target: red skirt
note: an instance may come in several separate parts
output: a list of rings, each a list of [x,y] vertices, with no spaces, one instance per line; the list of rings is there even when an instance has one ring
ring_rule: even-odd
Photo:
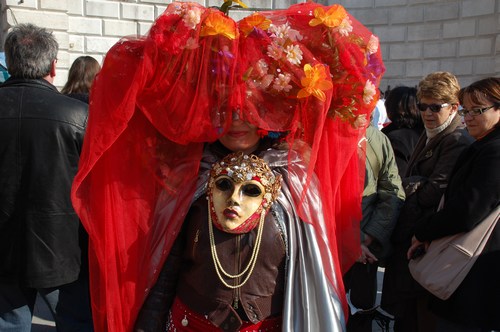
[[[223,330],[214,325],[206,318],[204,316],[192,311],[177,298],[176,298],[173,303],[167,324],[167,328],[166,331],[171,332],[219,332]],[[239,331],[242,332],[276,332],[281,331],[282,323],[282,317],[273,317],[254,324],[250,322],[244,322]]]

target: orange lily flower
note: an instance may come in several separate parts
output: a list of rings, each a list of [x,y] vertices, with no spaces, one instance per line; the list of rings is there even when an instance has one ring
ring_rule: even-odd
[[[252,32],[255,27],[259,28],[263,30],[267,30],[272,22],[260,13],[255,13],[251,15],[247,17],[246,17],[240,21],[239,26],[240,30],[247,36]]]
[[[301,78],[301,83],[303,87],[297,94],[297,98],[304,98],[308,97],[312,95],[322,101],[325,101],[326,97],[324,92],[333,88],[332,82],[327,79],[328,77],[325,66],[321,64],[317,64],[313,67],[309,64],[305,64],[304,69],[305,77]]]
[[[343,20],[347,17],[347,13],[345,9],[340,5],[336,4],[331,6],[331,8],[325,13],[323,7],[319,7],[315,8],[314,13],[315,18],[310,21],[309,24],[311,26],[316,26],[322,24],[330,28],[339,26]]]
[[[232,40],[237,39],[237,33],[235,25],[233,20],[226,16],[221,13],[211,12],[207,17],[202,24],[202,27],[200,32],[200,36],[209,36],[222,35]]]

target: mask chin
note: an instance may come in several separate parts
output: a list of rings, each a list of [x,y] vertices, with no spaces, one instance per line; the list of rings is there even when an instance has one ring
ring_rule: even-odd
[[[261,217],[265,217],[267,210],[263,206],[265,201],[258,207],[256,211],[251,214],[248,218],[244,219],[240,218],[236,219],[232,218],[228,218],[224,213],[224,209],[222,212],[214,207],[214,203],[209,197],[209,206],[211,218],[213,225],[220,230],[229,233],[236,234],[240,234],[249,232],[256,227],[259,223]]]

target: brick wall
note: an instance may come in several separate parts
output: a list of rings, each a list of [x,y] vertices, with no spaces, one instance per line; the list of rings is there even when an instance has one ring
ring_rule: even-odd
[[[402,84],[415,86],[426,73],[438,70],[451,71],[458,76],[462,85],[466,85],[473,81],[486,76],[500,75],[500,0],[340,0],[339,3],[381,38],[381,47],[387,70],[381,85],[382,90]],[[145,34],[156,17],[166,9],[167,0],[0,0],[0,41],[2,45],[9,27],[18,23],[30,22],[53,30],[60,44],[58,75],[55,84],[60,87],[65,83],[69,66],[80,55],[90,55],[101,61],[108,49],[122,36]],[[292,0],[247,0],[246,3],[256,8],[283,8],[298,1]],[[198,0],[206,6],[219,5],[223,0]],[[250,11],[232,11],[232,16],[236,19],[246,16]],[[317,0],[327,5],[328,0]]]
[[[430,72],[439,70],[452,72],[459,77],[461,85],[465,86],[478,79],[488,76],[500,76],[500,0],[458,0],[454,1],[410,0],[342,0],[341,2],[355,17],[366,25],[380,38],[384,61],[387,70],[381,85],[382,89],[399,85],[416,85],[421,78]]]

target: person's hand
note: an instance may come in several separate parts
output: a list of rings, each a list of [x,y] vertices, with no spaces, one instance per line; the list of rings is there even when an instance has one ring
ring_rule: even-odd
[[[373,237],[372,236],[368,234],[364,234],[364,239],[363,244],[368,247],[369,246],[370,246],[373,241]]]
[[[363,243],[364,244],[361,244],[362,253],[360,257],[359,259],[358,257],[358,262],[365,264],[368,263],[372,264],[377,261],[378,261],[377,257],[372,253],[371,252],[367,246]]]
[[[409,249],[408,248],[407,256],[408,260],[415,258],[414,256],[417,251],[418,250],[422,250],[422,248],[424,253],[427,249],[429,245],[429,242],[422,242],[418,240],[414,235],[412,238],[412,243]]]

